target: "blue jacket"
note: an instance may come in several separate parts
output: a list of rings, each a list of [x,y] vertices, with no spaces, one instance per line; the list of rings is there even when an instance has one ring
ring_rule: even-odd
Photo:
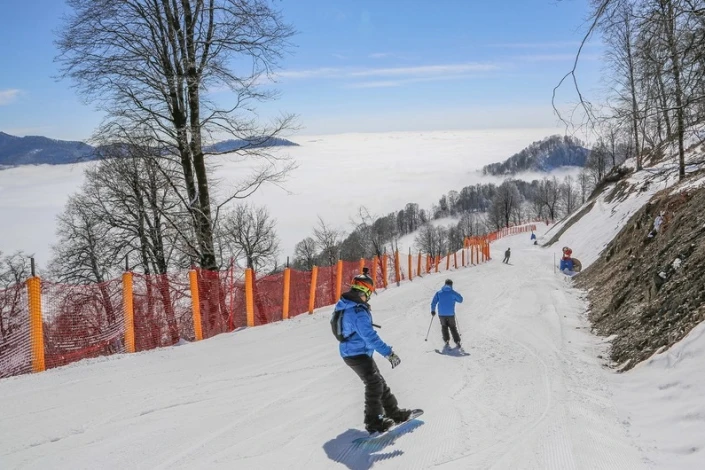
[[[431,311],[437,311],[439,316],[455,316],[455,303],[463,303],[463,297],[457,292],[453,290],[451,286],[445,284],[442,289],[437,292],[434,296],[431,305]],[[435,309],[437,305],[439,309]]]
[[[339,343],[339,350],[340,354],[343,358],[365,354],[372,357],[374,350],[385,357],[392,353],[392,348],[382,340],[372,326],[372,319],[368,304],[355,301],[353,295],[345,293],[335,306],[335,310],[342,310],[342,334],[347,340]]]

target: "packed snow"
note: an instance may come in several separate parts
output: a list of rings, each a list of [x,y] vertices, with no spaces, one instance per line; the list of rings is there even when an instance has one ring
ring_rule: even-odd
[[[363,426],[363,383],[341,360],[329,326],[330,306],[283,322],[240,330],[206,340],[153,351],[86,360],[46,372],[0,379],[0,401],[4,404],[0,428],[0,468],[45,469],[143,468],[350,469],[705,469],[705,422],[703,356],[705,352],[705,330],[702,323],[677,344],[620,375],[606,365],[610,338],[595,337],[590,331],[585,294],[554,267],[562,246],[569,245],[585,267],[595,261],[606,244],[654,192],[676,181],[672,178],[609,202],[599,198],[591,212],[568,228],[559,241],[548,249],[533,244],[528,233],[503,238],[491,244],[494,258],[487,263],[406,281],[372,297],[373,314],[381,336],[403,360],[393,371],[386,360],[376,355],[378,366],[403,407],[423,408],[426,413],[374,443],[355,447],[352,440],[367,435]],[[466,300],[456,309],[466,355],[436,353],[442,343],[438,321],[429,315],[431,297],[449,276]],[[47,211],[48,199],[26,198],[16,210],[34,206]],[[537,225],[540,242],[547,241],[563,224],[552,227]],[[60,192],[68,190],[60,176],[47,176]],[[509,265],[500,262],[505,248],[513,249]],[[632,176],[635,183],[648,179],[646,173]],[[5,178],[0,186],[23,185]],[[450,190],[446,181],[438,195]]]
[[[6,468],[159,468],[424,469],[428,468],[565,469],[649,469],[649,458],[620,413],[614,398],[616,380],[597,357],[606,345],[590,334],[585,318],[586,305],[581,293],[571,287],[567,276],[553,273],[553,252],[533,245],[527,233],[501,239],[492,245],[495,254],[511,246],[513,255],[508,266],[496,258],[484,264],[418,278],[382,292],[372,299],[375,321],[383,326],[379,331],[403,361],[394,371],[383,357],[376,360],[401,406],[425,409],[425,414],[374,446],[352,447],[351,440],[366,435],[363,426],[363,387],[357,376],[342,362],[329,326],[330,306],[291,320],[217,336],[209,340],[149,352],[84,361],[38,374],[0,380],[0,400],[8,405],[0,423],[0,460]],[[466,356],[442,355],[434,351],[442,345],[438,321],[429,315],[431,297],[449,276],[455,287],[466,299],[457,311]],[[430,325],[429,341],[424,340]]]

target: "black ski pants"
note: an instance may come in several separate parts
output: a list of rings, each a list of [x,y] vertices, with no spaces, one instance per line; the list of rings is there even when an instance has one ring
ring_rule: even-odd
[[[503,263],[509,264],[508,263],[510,255],[509,257],[509,255],[505,255],[504,260],[503,258]]]
[[[457,327],[456,323],[455,316],[439,316],[439,321],[440,321],[443,340],[444,342],[448,342],[450,338],[449,331],[450,329],[450,334],[452,334],[453,339],[456,344],[460,344],[460,336]]]
[[[389,415],[395,412],[398,408],[398,402],[383,378],[373,358],[365,354],[343,358],[345,363],[357,374],[365,385],[365,423],[369,423],[380,415],[384,414]]]

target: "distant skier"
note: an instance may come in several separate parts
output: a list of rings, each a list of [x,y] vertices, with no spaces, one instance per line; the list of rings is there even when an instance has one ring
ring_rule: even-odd
[[[442,337],[446,347],[447,347],[450,339],[449,330],[457,347],[460,348],[461,344],[460,336],[458,332],[455,317],[455,303],[463,303],[463,297],[457,292],[453,290],[453,280],[447,279],[444,286],[439,291],[435,293],[431,303],[431,315],[436,316],[436,307],[438,307],[438,314],[442,329]]]
[[[400,359],[385,342],[381,339],[373,328],[369,300],[374,288],[373,280],[366,274],[361,274],[354,277],[349,291],[342,294],[341,298],[335,306],[335,310],[331,323],[335,335],[340,342],[339,351],[344,361],[360,378],[365,385],[365,400],[364,421],[366,430],[370,433],[386,431],[395,424],[401,423],[409,419],[412,410],[398,408],[397,400],[383,378],[372,356],[375,351],[388,359],[393,369],[401,363]]]
[[[504,263],[508,264],[509,259],[511,254],[510,249],[509,247],[505,252],[503,262]]]
[[[534,232],[532,231],[530,239],[532,240],[536,240],[537,237],[536,236]]]

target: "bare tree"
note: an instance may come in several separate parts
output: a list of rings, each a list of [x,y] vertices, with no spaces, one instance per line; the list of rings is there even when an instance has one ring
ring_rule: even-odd
[[[609,152],[604,142],[600,141],[592,148],[586,163],[586,168],[590,173],[593,179],[595,185],[600,183],[606,175],[608,170],[608,164]],[[541,201],[544,201],[543,196]]]
[[[431,224],[427,223],[420,228],[415,239],[415,247],[422,252],[430,254],[433,258],[447,254],[448,246],[448,234],[446,229],[441,226],[435,227]]]
[[[31,275],[30,256],[21,251],[18,251],[10,255],[4,255],[0,251],[0,350],[6,352],[5,346],[2,340],[26,323],[26,311],[23,305],[23,293],[25,292],[23,284]]]
[[[512,216],[516,211],[522,202],[522,197],[515,183],[511,181],[504,181],[499,187],[490,207],[489,214],[490,221],[494,224],[496,228],[509,227]]]
[[[22,251],[18,251],[10,255],[4,255],[0,251],[0,289],[7,289],[14,285],[24,283],[31,275],[30,255],[26,254]]]
[[[326,224],[320,216],[318,218],[318,227],[314,229],[314,235],[321,250],[320,256],[323,262],[327,263],[326,266],[331,266],[335,264],[339,256],[339,246],[342,236],[342,232]]]
[[[237,206],[233,212],[225,216],[223,222],[225,243],[231,243],[241,254],[245,260],[246,267],[259,272],[275,266],[278,252],[278,240],[275,229],[275,221],[271,219],[266,207],[255,207],[248,204],[242,204]]]
[[[57,226],[58,243],[53,246],[53,258],[49,265],[51,276],[60,282],[86,284],[102,283],[121,272],[121,258],[122,245],[116,240],[115,229],[101,217],[100,212],[96,206],[97,201],[90,198],[85,194],[81,193],[69,198],[63,213],[58,217]]]
[[[562,185],[560,189],[561,192],[562,206],[565,212],[565,215],[568,215],[575,211],[578,206],[578,200],[579,196],[575,186],[573,178],[570,176],[566,176]]]
[[[106,113],[103,129],[115,136],[145,133],[159,143],[161,158],[174,157],[181,166],[185,192],[182,196],[191,215],[200,265],[206,269],[217,269],[213,235],[215,227],[204,145],[214,135],[243,139],[254,144],[239,151],[259,158],[263,165],[245,186],[253,190],[269,179],[280,180],[292,166],[277,167],[281,162],[276,155],[259,148],[261,144],[291,125],[293,117],[286,115],[267,126],[258,124],[253,108],[256,103],[274,97],[275,93],[262,90],[256,86],[270,75],[287,49],[293,29],[282,21],[281,15],[262,0],[185,0],[180,2],[163,0],[67,0],[72,13],[61,30],[57,43],[62,75],[73,80],[83,95]],[[216,103],[211,92],[219,88],[227,89],[232,97]]]
[[[308,237],[296,244],[295,249],[295,257],[294,264],[298,267],[302,268],[307,271],[310,271],[316,263],[318,257],[316,240],[311,237]]]
[[[613,11],[606,15],[602,26],[606,33],[607,40],[611,43],[612,48],[608,49],[607,56],[611,62],[615,72],[614,79],[618,87],[617,93],[621,101],[626,105],[628,121],[630,122],[631,135],[635,152],[637,171],[642,170],[642,159],[640,145],[641,112],[637,103],[641,98],[638,87],[637,52],[635,44],[637,40],[637,27],[633,4],[622,0]]]
[[[180,267],[192,265],[196,262],[197,247],[193,241],[193,231],[188,211],[184,210],[171,188],[181,180],[176,165],[167,161],[144,157],[145,148],[122,146],[104,154],[105,158],[86,171],[86,179],[83,190],[87,200],[91,201],[90,207],[97,217],[104,221],[119,234],[112,241],[112,249],[121,258],[136,251],[137,257],[132,256],[131,267],[141,267],[144,274],[165,274],[175,263]]]
[[[584,169],[580,171],[578,178],[578,183],[580,194],[581,204],[585,204],[587,197],[591,190],[590,178],[588,172]]]
[[[539,188],[537,196],[541,202],[546,208],[548,217],[552,220],[556,220],[558,204],[560,199],[560,190],[559,185],[555,177],[551,179],[545,178],[539,183]]]

